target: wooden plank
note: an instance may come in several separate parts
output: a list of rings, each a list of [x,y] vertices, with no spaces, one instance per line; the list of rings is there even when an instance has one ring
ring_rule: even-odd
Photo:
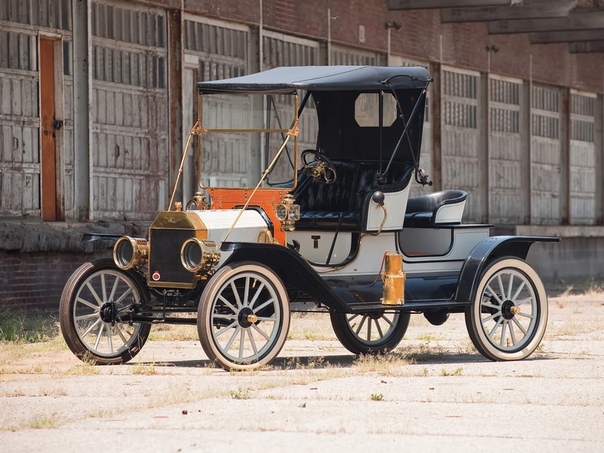
[[[604,11],[595,11],[572,13],[565,18],[531,19],[491,21],[488,28],[490,34],[501,34],[524,33],[550,31],[600,29],[604,28]]]
[[[29,173],[25,173],[22,177],[22,207],[23,211],[31,212],[36,206],[37,190],[35,190],[40,188],[34,183],[38,175]]]
[[[530,38],[531,44],[544,43],[578,42],[579,41],[592,41],[604,39],[604,28],[599,29],[589,30],[558,31],[554,31],[531,33]]]
[[[11,103],[11,95],[12,91],[11,86],[11,79],[7,77],[2,77],[0,80],[0,114],[8,115],[12,114]],[[0,38],[1,40],[1,33]],[[1,64],[1,57],[0,62]]]
[[[514,4],[520,4],[522,0],[389,0],[389,10],[402,10],[425,9],[436,9],[456,7],[471,7],[494,6],[508,6]]]
[[[47,221],[53,221],[57,219],[56,204],[56,145],[54,129],[52,122],[55,114],[54,46],[54,40],[40,37],[40,101],[41,109],[40,116],[41,138],[41,186],[41,199],[42,220]]]
[[[32,117],[37,116],[37,110],[35,105],[37,102],[37,96],[35,95],[35,91],[37,88],[36,83],[33,81],[22,80],[22,85],[21,95],[22,99],[22,112],[23,116]]]
[[[11,100],[11,113],[15,116],[22,116],[22,100],[21,96],[22,84],[22,80],[18,78],[12,78],[11,81],[11,89],[12,93]]]
[[[22,132],[21,149],[23,162],[32,163],[38,163],[38,151],[36,146],[38,139],[38,128],[22,127]]]
[[[12,162],[12,146],[13,138],[12,127],[5,124],[0,127],[0,161],[7,163]]]
[[[571,53],[591,53],[604,52],[604,40],[599,40],[597,41],[575,42],[571,42],[569,45],[569,49]]]
[[[577,0],[553,0],[551,1],[538,1],[522,3],[522,5],[491,7],[484,6],[480,7],[458,8],[446,8],[441,11],[441,23],[448,23],[471,22],[541,18],[566,17],[577,4]]]

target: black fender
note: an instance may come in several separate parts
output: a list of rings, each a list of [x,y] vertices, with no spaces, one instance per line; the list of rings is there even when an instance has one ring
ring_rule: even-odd
[[[93,242],[103,240],[116,241],[125,235],[121,234],[98,233],[97,233],[84,233],[82,237],[82,242]]]
[[[263,264],[275,272],[287,287],[294,288],[306,293],[317,301],[335,311],[348,312],[352,311],[347,304],[334,292],[300,254],[286,247],[274,244],[258,243],[235,243],[227,242],[222,244],[221,251],[232,252],[223,265],[244,261],[251,261]]]
[[[456,302],[471,303],[475,299],[478,283],[487,265],[492,261],[498,258],[506,256],[512,256],[525,260],[531,246],[536,242],[560,242],[560,237],[522,236],[494,236],[486,239],[476,245],[465,262],[460,272],[460,276],[455,296]]]

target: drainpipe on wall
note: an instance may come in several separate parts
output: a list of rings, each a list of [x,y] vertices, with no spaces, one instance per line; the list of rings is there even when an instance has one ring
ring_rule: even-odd
[[[327,27],[328,25],[327,32],[327,65],[330,66],[331,64],[332,57],[331,56],[331,10],[329,7],[327,10]]]
[[[73,2],[73,74],[74,96],[74,186],[73,215],[80,221],[92,220],[94,216],[91,183],[93,176],[91,156],[92,152],[90,136],[91,127],[92,71],[91,0],[78,0]],[[86,39],[74,39],[85,35]]]

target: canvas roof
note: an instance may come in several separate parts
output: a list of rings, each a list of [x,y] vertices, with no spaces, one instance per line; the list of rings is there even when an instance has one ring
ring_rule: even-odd
[[[234,78],[213,81],[199,82],[197,86],[201,93],[223,93],[228,92],[273,94],[280,94],[291,93],[297,90],[318,91],[378,91],[386,89],[423,89],[431,80],[427,69],[420,67],[349,66],[294,66],[276,68],[261,72]]]

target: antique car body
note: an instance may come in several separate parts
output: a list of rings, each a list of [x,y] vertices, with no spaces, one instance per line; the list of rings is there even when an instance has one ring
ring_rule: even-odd
[[[227,369],[251,369],[268,364],[280,351],[288,333],[291,311],[315,310],[329,313],[336,337],[354,354],[386,352],[396,347],[405,335],[411,313],[422,313],[432,324],[443,324],[450,313],[465,313],[468,332],[478,351],[491,360],[517,360],[529,356],[541,342],[547,322],[547,298],[541,279],[525,260],[532,243],[559,240],[553,237],[490,236],[490,225],[462,223],[468,193],[451,189],[410,198],[411,184],[429,184],[419,164],[426,96],[431,79],[423,67],[330,66],[326,67],[286,67],[235,78],[198,83],[200,120],[191,131],[178,176],[182,174],[190,142],[196,140],[199,191],[186,203],[175,201],[177,182],[167,210],[159,213],[146,238],[116,237],[113,258],[84,264],[68,280],[60,302],[61,328],[68,345],[77,356],[98,363],[125,363],[140,351],[154,323],[196,323],[202,347],[212,362]],[[240,187],[215,185],[204,166],[203,152],[226,147],[266,163],[257,185]],[[310,149],[298,152],[304,125],[315,131]]]

